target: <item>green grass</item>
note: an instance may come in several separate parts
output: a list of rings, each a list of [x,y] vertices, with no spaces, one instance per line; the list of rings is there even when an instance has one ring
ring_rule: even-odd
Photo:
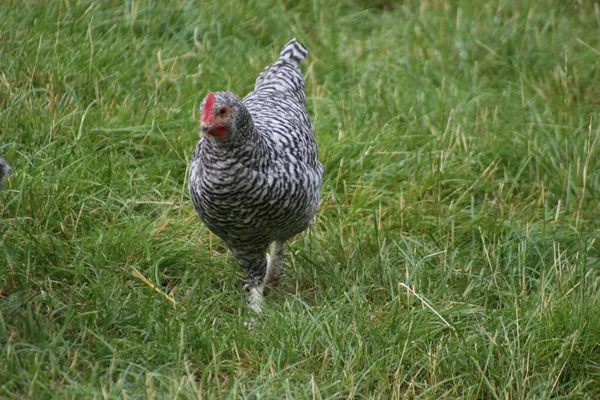
[[[14,2],[0,2],[0,152],[15,170],[0,194],[0,398],[313,398],[470,398],[489,399],[600,398],[600,7],[597,1],[471,0],[304,2],[280,1],[129,1],[66,0]],[[265,313],[252,333],[243,327],[247,311],[238,268],[223,246],[198,220],[187,195],[186,168],[198,134],[198,105],[206,91],[227,89],[245,95],[262,67],[275,58],[281,46],[294,35],[310,48],[305,65],[307,97],[326,171],[316,225],[292,242],[286,255],[287,280],[268,295]],[[177,308],[131,273],[134,268],[177,301]]]

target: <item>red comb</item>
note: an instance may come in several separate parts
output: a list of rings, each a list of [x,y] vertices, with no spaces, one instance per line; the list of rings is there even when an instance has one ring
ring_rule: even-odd
[[[210,91],[206,97],[203,109],[201,120],[202,122],[206,122],[210,120],[212,116],[212,112],[214,101],[214,93]]]

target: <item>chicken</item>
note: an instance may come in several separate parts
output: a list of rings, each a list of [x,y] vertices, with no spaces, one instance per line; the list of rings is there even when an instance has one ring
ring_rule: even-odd
[[[254,90],[242,100],[231,92],[210,92],[201,103],[201,137],[194,150],[189,171],[189,190],[192,201],[200,218],[208,228],[225,242],[246,276],[244,288],[249,291],[249,307],[260,313],[265,285],[273,282],[281,276],[285,242],[311,225],[317,208],[323,168],[317,157],[317,145],[310,117],[305,107],[304,80],[298,64],[309,54],[304,45],[292,39],[284,47],[275,63],[264,68],[256,79]],[[268,245],[272,245],[271,254],[267,255]]]

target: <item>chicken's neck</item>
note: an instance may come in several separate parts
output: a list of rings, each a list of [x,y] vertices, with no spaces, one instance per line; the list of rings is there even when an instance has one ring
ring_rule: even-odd
[[[261,134],[252,125],[251,129],[244,133],[239,140],[226,140],[211,138],[209,137],[205,138],[205,148],[201,155],[202,161],[206,166],[215,165],[219,162],[223,162],[228,160],[237,162],[243,165],[247,168],[259,171],[267,169],[271,163],[272,157],[268,145]]]

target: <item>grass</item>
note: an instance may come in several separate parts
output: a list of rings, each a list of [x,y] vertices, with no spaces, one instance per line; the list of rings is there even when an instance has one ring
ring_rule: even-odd
[[[14,0],[0,3],[0,152],[14,167],[0,198],[0,398],[422,398],[539,399],[600,397],[600,204],[600,7],[597,1],[512,1],[471,2],[467,0],[306,2],[255,0],[247,2],[131,1],[70,0],[43,2]],[[326,171],[317,223],[291,243],[286,258],[287,280],[268,295],[265,312],[253,333],[244,329],[245,298],[238,269],[221,242],[200,223],[187,196],[186,167],[198,134],[197,107],[206,91],[228,89],[242,95],[250,91],[257,74],[294,35],[308,46],[311,53],[304,67],[308,102]],[[135,275],[135,270],[175,300],[176,307]]]

